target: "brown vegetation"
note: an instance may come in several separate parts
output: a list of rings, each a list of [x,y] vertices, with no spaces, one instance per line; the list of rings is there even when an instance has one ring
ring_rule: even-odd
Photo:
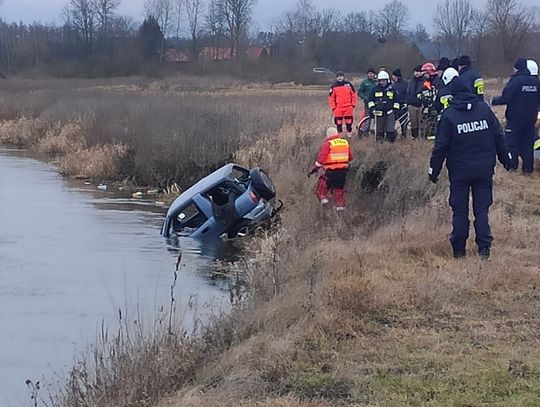
[[[286,206],[274,231],[253,240],[257,249],[229,267],[249,285],[248,296],[228,315],[219,317],[187,337],[180,323],[169,325],[167,317],[157,316],[155,326],[143,327],[124,316],[117,333],[104,333],[92,351],[75,366],[65,387],[53,399],[57,406],[212,406],[287,407],[366,406],[522,406],[540,405],[537,383],[540,378],[540,318],[538,231],[540,226],[540,179],[538,171],[531,178],[505,172],[498,166],[495,181],[495,202],[491,214],[495,243],[490,261],[481,261],[475,254],[472,238],[467,259],[453,260],[447,239],[451,217],[444,178],[435,187],[427,181],[426,170],[431,144],[427,142],[400,141],[394,145],[354,140],[356,159],[349,175],[348,211],[340,216],[330,208],[321,209],[313,194],[314,180],[305,177],[329,122],[324,92],[295,90],[281,91],[262,89],[257,92],[179,96],[145,96],[144,102],[123,93],[84,93],[84,105],[80,94],[70,95],[66,102],[59,98],[54,109],[34,116],[53,124],[66,117],[94,117],[84,126],[89,147],[130,139],[138,152],[153,162],[179,140],[172,135],[180,128],[189,130],[163,166],[167,180],[185,181],[174,160],[185,160],[197,144],[206,146],[199,156],[206,166],[190,166],[193,177],[229,158],[247,165],[258,164],[268,169]],[[192,122],[194,118],[207,125],[209,118],[196,109],[221,115],[213,123],[227,139],[199,131]],[[150,126],[161,129],[150,138]],[[199,137],[192,140],[190,130]]]

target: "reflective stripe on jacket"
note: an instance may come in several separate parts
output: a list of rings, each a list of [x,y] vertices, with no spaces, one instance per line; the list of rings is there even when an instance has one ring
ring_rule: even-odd
[[[348,168],[349,164],[349,153],[350,147],[348,141],[342,138],[329,139],[328,142],[330,145],[330,151],[328,155],[327,159],[323,166],[325,170],[330,170],[343,169]]]

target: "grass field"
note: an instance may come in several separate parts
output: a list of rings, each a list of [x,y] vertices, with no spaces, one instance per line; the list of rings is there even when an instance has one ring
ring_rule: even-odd
[[[314,179],[306,177],[330,120],[324,89],[282,88],[229,83],[209,89],[167,83],[141,84],[82,83],[76,90],[40,84],[13,85],[1,97],[10,98],[14,106],[3,107],[0,140],[20,143],[54,155],[61,169],[69,155],[109,150],[107,172],[83,175],[119,178],[135,175],[135,181],[164,186],[173,182],[186,184],[222,162],[232,160],[248,165],[258,164],[269,171],[286,206],[273,232],[254,238],[257,249],[227,268],[240,274],[250,289],[230,315],[221,316],[191,337],[184,335],[179,324],[171,330],[158,324],[153,333],[142,333],[126,325],[111,337],[103,337],[86,359],[77,364],[65,386],[52,400],[56,406],[214,406],[303,407],[340,406],[540,406],[540,294],[538,290],[540,279],[540,172],[529,178],[497,167],[491,221],[495,240],[490,261],[482,261],[475,255],[472,232],[467,259],[453,260],[447,239],[451,221],[446,178],[432,186],[426,174],[432,144],[422,141],[380,145],[371,140],[353,140],[356,157],[348,179],[348,210],[341,215],[320,208],[313,193]]]

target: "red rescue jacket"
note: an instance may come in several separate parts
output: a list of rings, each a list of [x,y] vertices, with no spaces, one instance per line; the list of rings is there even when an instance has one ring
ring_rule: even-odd
[[[347,140],[342,138],[338,134],[325,140],[322,145],[318,155],[316,165],[320,167],[322,166],[325,170],[332,170],[345,169],[349,167],[349,163],[353,158],[350,146]]]
[[[357,95],[354,87],[352,83],[348,81],[336,82],[331,86],[329,93],[329,97],[328,99],[330,108],[333,110],[337,108],[344,108],[355,107],[357,102]]]

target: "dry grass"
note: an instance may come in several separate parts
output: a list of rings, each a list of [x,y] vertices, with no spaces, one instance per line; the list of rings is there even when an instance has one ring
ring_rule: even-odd
[[[166,111],[160,113],[149,103],[136,104],[131,96],[100,94],[81,105],[92,112],[84,127],[89,148],[107,144],[111,134],[121,134],[117,141],[131,140],[130,148],[146,147],[145,157],[168,156],[163,167],[169,179],[182,180],[186,170],[170,164],[190,151],[179,147],[171,152],[169,143],[181,137],[180,126],[197,135],[178,146],[206,146],[193,152],[198,161],[211,154],[205,165],[191,166],[194,176],[229,156],[246,165],[260,165],[269,170],[286,205],[276,232],[254,239],[256,250],[229,268],[240,273],[251,290],[234,311],[187,338],[180,329],[157,324],[149,332],[128,327],[111,336],[103,336],[89,357],[74,368],[69,382],[55,400],[57,406],[243,406],[256,407],[401,406],[539,406],[540,342],[540,256],[538,249],[540,182],[539,172],[529,178],[496,170],[495,203],[490,214],[495,240],[491,261],[482,261],[475,256],[472,237],[467,259],[453,260],[447,239],[451,216],[447,201],[447,186],[444,178],[434,187],[425,177],[431,143],[410,141],[380,145],[371,140],[353,141],[357,159],[351,169],[348,184],[348,211],[341,217],[330,208],[321,210],[314,197],[314,179],[306,176],[329,122],[323,91],[242,90],[208,96],[184,95],[169,96],[175,105],[192,113],[181,115],[209,124],[196,110],[212,106],[214,135],[198,131],[195,124],[175,118],[176,111],[161,96],[145,95]],[[66,114],[62,104],[38,117],[55,124],[63,116],[67,127],[77,116],[77,104]],[[106,113],[122,100],[127,121],[106,120]],[[160,136],[149,139],[145,120],[158,127]],[[139,170],[149,172],[154,166],[139,166]],[[49,133],[57,138],[62,130]],[[226,155],[211,156],[216,150]]]

